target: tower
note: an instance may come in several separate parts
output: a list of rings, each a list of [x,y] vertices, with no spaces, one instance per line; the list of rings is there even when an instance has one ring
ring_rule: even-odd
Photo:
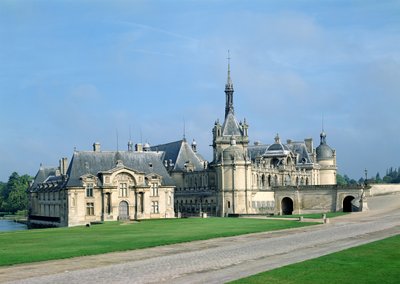
[[[316,156],[317,162],[320,166],[320,178],[319,185],[327,185],[336,184],[336,173],[337,169],[336,160],[336,151],[329,146],[326,141],[326,134],[323,129],[320,135],[320,145],[316,149]]]
[[[233,84],[231,77],[230,70],[230,57],[228,57],[228,64],[227,81],[225,85],[226,102],[225,105],[225,116],[223,124],[221,125],[218,119],[215,123],[213,130],[213,139],[214,161],[216,162],[221,160],[223,150],[230,146],[231,138],[232,136],[235,140],[237,145],[241,147],[247,156],[247,149],[249,141],[248,136],[248,125],[245,118],[243,123],[241,122],[238,123],[234,113],[233,95],[234,91]]]
[[[233,94],[234,90],[230,72],[230,57],[228,57],[228,69],[227,80],[225,86],[226,101],[225,106],[225,117],[222,126],[217,119],[214,125],[213,132],[213,142],[214,158],[212,166],[215,170],[216,175],[218,195],[217,196],[217,214],[221,216],[226,216],[230,214],[244,214],[248,213],[251,196],[251,163],[247,152],[249,140],[248,137],[248,126],[246,121],[238,123],[234,114]]]

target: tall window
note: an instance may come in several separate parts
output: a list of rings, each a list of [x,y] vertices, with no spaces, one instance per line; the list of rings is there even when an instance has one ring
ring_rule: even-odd
[[[128,195],[128,190],[127,183],[120,183],[119,186],[119,195],[122,197],[127,197]]]
[[[153,183],[152,186],[152,196],[158,196],[158,185],[155,183]]]
[[[159,213],[159,205],[158,201],[153,201],[152,204],[152,213]]]
[[[90,216],[94,215],[94,203],[92,202],[90,203],[86,203],[86,215],[90,215]]]
[[[94,184],[90,183],[88,185],[87,183],[86,190],[86,197],[93,197],[93,185]]]

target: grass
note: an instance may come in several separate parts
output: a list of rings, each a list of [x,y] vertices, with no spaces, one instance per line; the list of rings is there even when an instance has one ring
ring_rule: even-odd
[[[332,218],[345,215],[350,213],[344,212],[329,212],[327,213],[321,213],[303,214],[285,215],[276,215],[269,217],[272,218],[297,218],[301,216],[305,217],[303,218],[318,219],[322,219],[322,214],[326,214],[327,219],[328,218]]]
[[[74,257],[79,256],[100,254],[109,252],[131,250],[158,246],[163,245],[244,234],[293,228],[311,225],[316,223],[310,223],[291,221],[256,219],[232,218],[189,218],[185,219],[148,220],[137,223],[129,223],[109,222],[99,225],[94,225],[88,228],[84,227],[41,229],[0,233],[0,266]]]
[[[399,235],[364,245],[303,262],[287,266],[231,282],[236,284],[245,283],[255,284],[258,283],[297,283],[362,283],[399,283],[400,275],[400,235]]]

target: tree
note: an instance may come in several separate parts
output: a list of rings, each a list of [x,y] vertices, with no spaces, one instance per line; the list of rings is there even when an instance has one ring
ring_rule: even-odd
[[[337,184],[340,185],[347,185],[347,182],[343,176],[342,176],[338,173],[337,172],[336,178]]]
[[[1,188],[0,195],[0,211],[6,211],[14,213],[19,210],[26,210],[28,206],[28,195],[26,191],[28,188],[33,178],[28,175],[19,176],[17,172],[13,172],[9,178],[8,182]]]

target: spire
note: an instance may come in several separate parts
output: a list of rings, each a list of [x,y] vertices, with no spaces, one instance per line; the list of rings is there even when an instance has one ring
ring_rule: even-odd
[[[230,74],[230,53],[228,49],[228,67],[227,82],[225,86],[226,99],[225,118],[228,114],[229,113],[234,113],[233,100],[233,91],[234,93],[233,85]]]

